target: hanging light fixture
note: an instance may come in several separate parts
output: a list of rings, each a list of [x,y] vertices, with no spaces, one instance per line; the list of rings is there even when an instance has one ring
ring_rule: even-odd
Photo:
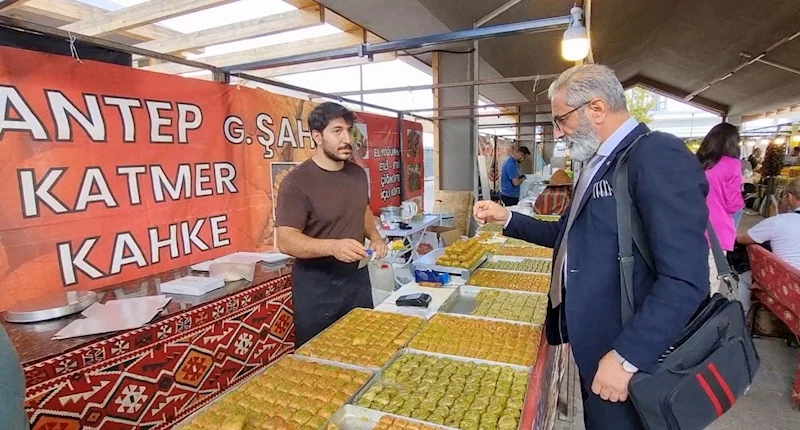
[[[589,55],[590,47],[590,42],[588,32],[582,21],[583,10],[579,7],[573,7],[570,12],[572,16],[572,21],[569,27],[564,33],[561,46],[561,53],[563,58],[568,61],[574,62],[583,60]]]

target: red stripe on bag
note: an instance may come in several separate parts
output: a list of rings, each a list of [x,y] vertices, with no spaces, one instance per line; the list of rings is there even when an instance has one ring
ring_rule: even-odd
[[[728,385],[724,379],[718,371],[716,367],[713,363],[709,363],[708,367],[710,371],[721,387],[731,404],[732,406],[735,401],[734,397]]]
[[[715,410],[717,417],[720,417],[723,413],[722,407],[718,399],[714,393],[706,380],[702,375],[698,373],[696,377],[701,387],[705,392],[710,400]]]

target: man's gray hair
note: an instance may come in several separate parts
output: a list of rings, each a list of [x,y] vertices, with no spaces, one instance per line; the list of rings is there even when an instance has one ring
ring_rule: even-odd
[[[551,101],[555,93],[563,89],[565,90],[566,103],[572,107],[577,107],[595,98],[603,99],[608,105],[612,113],[627,112],[627,105],[624,90],[613,69],[607,66],[596,64],[585,64],[570,68],[562,73],[551,85],[548,92],[548,96]]]

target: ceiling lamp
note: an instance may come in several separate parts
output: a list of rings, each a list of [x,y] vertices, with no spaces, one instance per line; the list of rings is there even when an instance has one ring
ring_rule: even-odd
[[[774,143],[777,145],[782,145],[786,143],[786,138],[782,136],[775,138]]]
[[[564,33],[561,48],[562,57],[568,61],[575,62],[583,60],[589,55],[590,49],[590,42],[588,32],[582,23],[583,10],[579,7],[573,7],[570,12],[572,16],[572,20],[570,26]]]

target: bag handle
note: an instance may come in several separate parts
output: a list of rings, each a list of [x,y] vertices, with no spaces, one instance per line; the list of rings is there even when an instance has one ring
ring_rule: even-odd
[[[617,214],[618,237],[621,293],[621,309],[623,325],[632,319],[635,314],[633,277],[634,273],[634,246],[639,250],[644,261],[652,272],[656,273],[655,262],[650,249],[640,215],[630,196],[627,160],[630,152],[641,139],[649,136],[655,132],[648,132],[639,136],[618,155],[614,170],[614,189],[619,191],[615,194]],[[720,245],[713,227],[709,221],[707,227],[707,231],[718,274],[718,279],[724,282],[728,288],[728,298],[735,297],[734,285],[738,285],[738,280],[729,265]]]

